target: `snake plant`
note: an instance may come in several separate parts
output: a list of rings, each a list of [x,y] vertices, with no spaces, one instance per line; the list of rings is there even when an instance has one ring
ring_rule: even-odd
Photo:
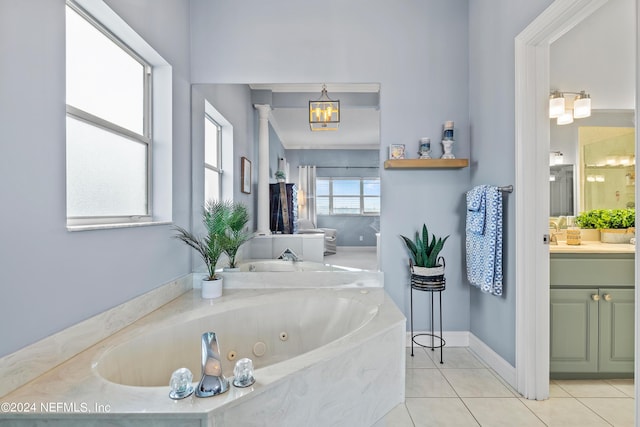
[[[403,240],[408,250],[412,262],[414,266],[431,268],[439,266],[438,259],[440,253],[449,235],[443,238],[436,238],[434,234],[432,234],[432,239],[429,239],[429,234],[426,224],[423,224],[422,233],[416,231],[414,241],[407,237],[402,235],[400,236]]]

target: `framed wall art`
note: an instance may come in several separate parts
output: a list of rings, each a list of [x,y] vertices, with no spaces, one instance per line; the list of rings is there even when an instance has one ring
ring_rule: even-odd
[[[405,145],[403,144],[391,144],[389,147],[389,159],[404,159],[405,157]]]
[[[250,194],[251,192],[251,161],[245,157],[241,157],[241,190],[243,193]]]

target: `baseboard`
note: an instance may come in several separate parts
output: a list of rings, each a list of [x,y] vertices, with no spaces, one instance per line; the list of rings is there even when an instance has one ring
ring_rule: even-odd
[[[139,319],[193,288],[192,275],[189,274],[178,279],[158,287],[144,294],[45,338],[6,356],[0,358],[0,398],[30,381]]]
[[[512,387],[516,390],[516,369],[481,340],[469,331],[469,349],[472,351]]]

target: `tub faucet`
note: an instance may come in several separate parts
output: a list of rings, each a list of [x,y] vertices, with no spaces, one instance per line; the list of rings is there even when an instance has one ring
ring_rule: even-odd
[[[278,258],[279,259],[283,260],[297,262],[302,260],[291,250],[292,249],[287,248],[286,248]]]
[[[195,391],[196,397],[209,397],[224,393],[229,389],[229,381],[223,375],[220,354],[215,332],[207,332],[202,335],[201,341],[202,355],[202,376]]]

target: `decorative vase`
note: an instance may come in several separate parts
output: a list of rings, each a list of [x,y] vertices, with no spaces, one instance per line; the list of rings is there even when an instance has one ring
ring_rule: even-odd
[[[419,149],[418,153],[420,157],[418,158],[423,159],[431,159],[430,154],[431,149],[430,142],[430,138],[425,137],[420,139]]]
[[[453,146],[454,142],[453,140],[443,140],[442,142],[444,153],[441,157],[443,159],[455,159],[455,157],[452,153]]]
[[[222,277],[217,279],[211,280],[202,279],[202,284],[201,295],[203,299],[211,299],[220,297],[222,294],[223,285],[223,281]]]

